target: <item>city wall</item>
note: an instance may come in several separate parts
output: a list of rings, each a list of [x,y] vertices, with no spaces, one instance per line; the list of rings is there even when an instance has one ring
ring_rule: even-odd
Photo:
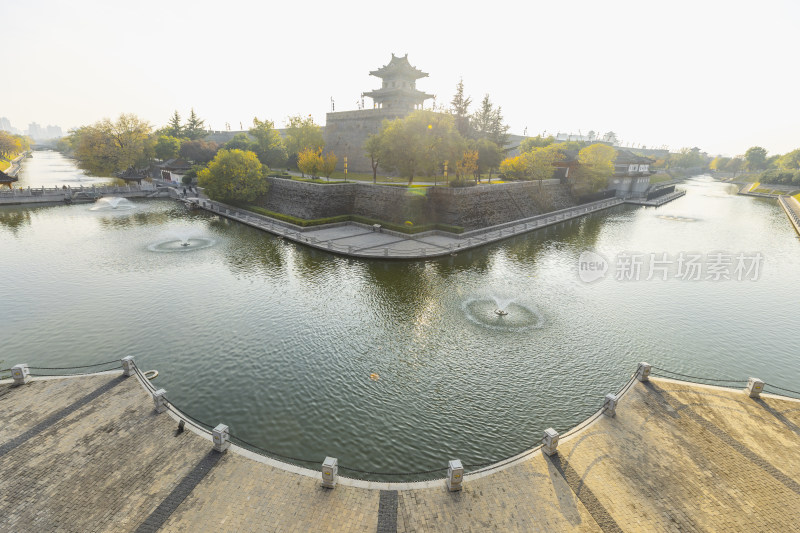
[[[416,225],[437,223],[463,227],[469,230],[505,223],[576,205],[568,187],[555,180],[501,184],[460,188],[439,187],[423,188],[412,188],[353,183],[341,183],[322,185],[270,177],[270,187],[268,195],[260,205],[268,210],[305,219],[314,219],[345,215],[357,215],[399,224],[409,221]]]

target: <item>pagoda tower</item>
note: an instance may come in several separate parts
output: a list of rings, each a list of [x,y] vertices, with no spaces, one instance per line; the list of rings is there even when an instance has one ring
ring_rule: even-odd
[[[382,79],[382,88],[363,94],[373,99],[374,103],[374,108],[387,110],[397,113],[407,113],[420,108],[425,100],[433,97],[433,95],[425,93],[416,89],[416,80],[421,78],[428,77],[428,73],[423,72],[410,64],[406,55],[401,58],[393,54],[389,64],[369,73]]]

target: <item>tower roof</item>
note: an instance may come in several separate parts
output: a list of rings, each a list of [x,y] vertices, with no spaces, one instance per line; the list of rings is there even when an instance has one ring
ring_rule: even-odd
[[[402,57],[398,57],[393,54],[389,64],[382,66],[379,70],[370,71],[370,74],[379,78],[396,77],[410,79],[417,79],[427,77],[428,73],[423,72],[410,64],[408,60],[408,54]]]

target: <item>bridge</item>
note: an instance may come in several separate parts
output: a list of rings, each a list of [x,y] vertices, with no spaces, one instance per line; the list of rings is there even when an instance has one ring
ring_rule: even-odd
[[[15,189],[0,191],[0,205],[50,204],[61,203],[92,202],[104,196],[113,196],[126,198],[141,197],[165,197],[170,195],[168,189],[145,183],[141,185],[130,184],[123,186],[115,186],[109,185],[85,187],[81,186],[76,188],[69,186],[48,188],[44,187],[39,188]]]

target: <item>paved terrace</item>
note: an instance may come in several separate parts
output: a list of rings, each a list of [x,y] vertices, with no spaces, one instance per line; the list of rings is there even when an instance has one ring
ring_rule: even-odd
[[[155,412],[149,391],[137,378],[114,373],[34,381],[18,387],[0,383],[0,405],[5,423],[0,427],[0,530],[17,532],[184,531],[346,531],[350,532],[423,531],[798,531],[800,525],[800,402],[765,394],[754,400],[742,391],[657,379],[644,383],[632,380],[619,402],[615,418],[602,415],[562,440],[556,454],[548,458],[537,447],[510,463],[466,475],[462,492],[447,492],[443,480],[412,484],[368,483],[342,479],[336,489],[322,489],[319,472],[290,468],[234,447],[223,453],[214,452],[209,437],[189,429],[177,435],[174,414]]]
[[[367,257],[391,259],[419,259],[449,255],[481,246],[616,206],[625,203],[623,199],[613,198],[573,207],[460,234],[438,231],[429,231],[412,235],[352,222],[345,222],[305,228],[207,199],[188,198],[184,201],[214,213],[302,244],[334,253],[357,257]]]
[[[783,208],[796,231],[800,235],[800,203],[797,198],[790,196],[779,196],[779,203]]]

